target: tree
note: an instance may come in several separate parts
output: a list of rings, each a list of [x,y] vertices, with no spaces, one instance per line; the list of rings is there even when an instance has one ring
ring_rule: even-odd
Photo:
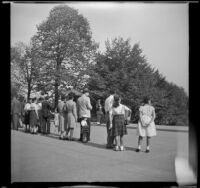
[[[36,51],[33,44],[28,45],[22,44],[24,43],[20,43],[15,46],[11,48],[11,80],[14,88],[15,87],[19,86],[17,87],[24,89],[24,95],[26,92],[28,100],[30,97],[31,92],[34,88],[36,83],[41,79],[40,70],[42,66],[42,64]]]
[[[21,66],[22,59],[24,55],[26,46],[22,43],[16,43],[14,47],[13,45],[11,48],[11,90],[15,92],[12,93],[23,95],[25,95],[26,90],[26,88],[27,90],[25,81],[24,76],[22,73]]]
[[[160,74],[158,70],[156,70],[149,65],[145,57],[142,53],[142,50],[137,43],[131,47],[130,43],[130,39],[125,40],[120,37],[114,39],[110,42],[111,41],[106,41],[106,50],[105,54],[98,54],[96,59],[96,63],[93,67],[88,84],[89,89],[92,90],[92,99],[93,103],[96,99],[100,98],[104,100],[109,94],[109,90],[112,89],[116,90],[118,94],[120,94],[122,98],[122,103],[126,105],[132,109],[132,121],[136,123],[139,117],[139,107],[142,103],[143,97],[147,95],[151,97],[154,106],[156,110],[156,124],[180,124],[180,122],[187,124],[187,97],[183,90],[175,85],[168,83],[165,79],[165,77]]]
[[[44,73],[49,80],[51,80],[51,85],[53,84],[55,92],[55,100],[56,106],[58,102],[59,88],[70,86],[74,87],[76,89],[84,86],[88,78],[87,75],[94,60],[97,47],[97,45],[92,39],[92,33],[91,33],[88,21],[76,10],[65,5],[61,5],[53,8],[50,13],[47,19],[40,24],[37,28],[37,33],[32,39],[38,52],[38,53],[45,63],[46,68],[46,72]]]

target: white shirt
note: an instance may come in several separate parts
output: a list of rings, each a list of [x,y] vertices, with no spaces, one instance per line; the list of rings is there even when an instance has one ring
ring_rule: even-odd
[[[42,108],[42,103],[41,102],[37,104],[38,106],[38,110],[41,110]]]
[[[111,115],[123,114],[124,116],[126,113],[126,111],[131,111],[128,107],[122,104],[119,105],[119,106],[115,108],[116,107],[112,107],[109,112]]]
[[[30,103],[27,103],[24,108],[25,112],[26,111],[30,110],[30,105],[31,107]]]
[[[109,112],[111,110],[114,100],[114,95],[110,95],[105,101],[105,107],[104,105],[105,112]]]

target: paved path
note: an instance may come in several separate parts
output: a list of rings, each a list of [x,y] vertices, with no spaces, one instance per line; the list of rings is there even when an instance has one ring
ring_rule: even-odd
[[[116,152],[105,148],[106,130],[104,126],[92,126],[91,133],[91,143],[84,144],[77,142],[62,141],[55,138],[38,135],[33,135],[18,131],[11,131],[11,181],[14,182],[65,182],[69,181],[78,182],[82,181],[87,182],[104,181],[102,182],[123,181],[148,181],[152,182],[156,181],[175,182],[176,180],[174,162],[177,155],[187,158],[188,146],[188,132],[179,132],[157,131],[157,137],[152,138],[151,147],[151,153],[142,152],[145,150],[145,139],[142,148],[143,151],[139,153],[135,152],[137,145],[136,129],[128,129],[128,134],[125,138],[125,143],[127,150],[122,152]],[[75,139],[79,137],[80,128],[78,127],[75,131],[74,135]]]

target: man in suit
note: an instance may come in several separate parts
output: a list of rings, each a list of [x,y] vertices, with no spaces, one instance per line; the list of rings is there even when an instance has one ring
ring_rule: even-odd
[[[87,118],[87,123],[89,126],[89,130],[88,141],[90,141],[90,136],[91,126],[90,122],[91,114],[92,107],[89,96],[89,90],[86,88],[85,88],[81,97],[78,98],[77,103],[77,108],[79,120],[81,122],[86,116]],[[80,131],[80,140],[82,140],[82,136],[81,132],[83,131]]]
[[[41,131],[42,134],[50,134],[50,124],[51,106],[48,100],[49,98],[50,97],[46,96],[44,101],[42,102],[41,117],[42,122]]]
[[[11,104],[11,108],[12,122],[12,129],[17,130],[18,130],[19,123],[19,119],[21,115],[22,111],[22,107],[20,102],[19,101],[16,97],[17,96],[14,96]]]
[[[106,115],[106,119],[107,135],[107,146],[106,146],[108,149],[113,148],[114,142],[114,138],[115,137],[111,136],[111,129],[109,129],[110,124],[109,119],[109,112],[112,107],[114,99],[115,91],[113,90],[110,91],[110,95],[105,101],[105,107],[104,105]]]

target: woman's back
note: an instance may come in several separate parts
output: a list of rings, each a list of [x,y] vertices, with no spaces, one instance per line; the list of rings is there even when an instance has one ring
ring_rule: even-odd
[[[152,116],[154,109],[154,107],[150,105],[143,105],[145,106],[141,106],[140,109],[139,109],[142,114],[142,115],[146,115],[150,117]]]
[[[76,104],[75,103],[74,101],[70,100],[66,102],[66,106],[68,114],[69,113],[73,113],[74,108]]]

